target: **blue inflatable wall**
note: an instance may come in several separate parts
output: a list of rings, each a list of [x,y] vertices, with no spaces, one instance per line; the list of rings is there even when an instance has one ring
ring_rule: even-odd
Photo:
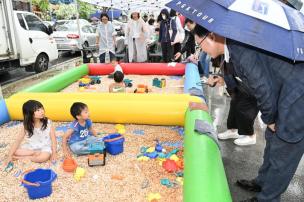
[[[0,125],[4,124],[5,123],[10,121],[10,119],[8,111],[6,106],[5,101],[4,99],[0,99]]]

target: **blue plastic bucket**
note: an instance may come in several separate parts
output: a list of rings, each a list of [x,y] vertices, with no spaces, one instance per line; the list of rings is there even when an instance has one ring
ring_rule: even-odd
[[[57,177],[57,175],[53,170],[49,169],[36,169],[32,171],[31,171],[26,174],[25,175],[22,181],[22,185],[27,189],[28,193],[30,199],[36,199],[46,197],[52,194],[52,183]]]
[[[111,134],[103,138],[104,143],[105,141],[106,150],[109,154],[114,155],[116,155],[123,152],[124,144],[125,139],[124,138],[121,134],[117,133],[113,134]]]

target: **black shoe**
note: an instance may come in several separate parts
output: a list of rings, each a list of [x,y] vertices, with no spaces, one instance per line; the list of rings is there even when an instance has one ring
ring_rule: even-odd
[[[257,192],[261,192],[261,187],[254,181],[256,180],[247,180],[241,179],[243,180],[237,180],[236,184],[240,187],[248,191]]]
[[[257,198],[255,197],[252,198],[240,201],[241,202],[258,202]]]

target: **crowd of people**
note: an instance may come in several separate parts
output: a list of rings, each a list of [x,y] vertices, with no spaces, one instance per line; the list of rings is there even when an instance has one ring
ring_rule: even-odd
[[[195,54],[195,48],[196,46],[193,35],[190,31],[194,29],[195,23],[189,19],[187,19],[179,13],[171,9],[170,12],[166,9],[162,9],[156,20],[153,14],[149,16],[145,15],[141,17],[140,13],[136,11],[131,11],[129,19],[124,30],[124,43],[127,50],[127,62],[146,62],[149,60],[148,55],[149,50],[161,50],[161,61],[166,63],[171,62],[180,62],[184,59],[191,57],[192,61],[196,60],[200,67],[200,73],[207,75],[209,74],[209,69],[210,57],[205,53],[200,51]],[[115,60],[115,49],[117,45],[115,36],[116,32],[112,24],[108,15],[103,12],[100,17],[100,22],[97,27],[97,35],[96,43],[99,48],[99,55],[100,63],[108,63]]]

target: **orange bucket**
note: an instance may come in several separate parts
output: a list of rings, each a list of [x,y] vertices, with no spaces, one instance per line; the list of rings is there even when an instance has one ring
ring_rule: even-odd
[[[63,162],[63,163],[62,167],[64,171],[69,172],[75,172],[73,171],[77,168],[77,164],[76,161],[72,158],[66,158]]]

